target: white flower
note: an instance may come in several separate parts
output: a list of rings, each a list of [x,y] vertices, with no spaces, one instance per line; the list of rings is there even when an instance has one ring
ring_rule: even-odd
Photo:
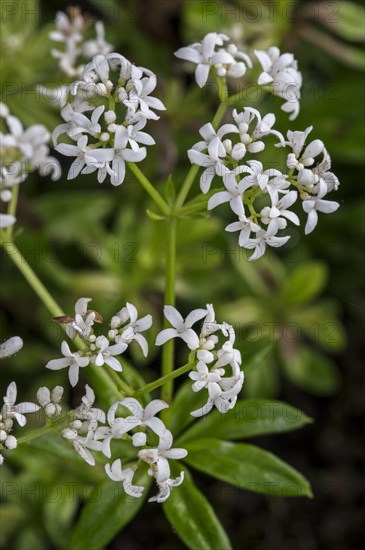
[[[96,430],[96,439],[103,439],[102,448],[103,454],[109,458],[111,457],[110,443],[112,439],[121,439],[123,435],[137,427],[146,426],[160,436],[167,430],[161,419],[154,417],[159,412],[169,406],[163,400],[153,400],[144,409],[136,399],[132,398],[127,398],[119,402],[117,402],[108,410],[107,418],[110,428],[106,427],[101,427]],[[115,418],[115,413],[120,405],[125,407],[132,412],[131,416]]]
[[[148,502],[155,502],[162,503],[166,501],[169,497],[171,493],[171,489],[181,485],[184,479],[184,471],[182,471],[178,477],[174,479],[168,479],[164,481],[158,483],[159,492],[156,496],[149,498]]]
[[[1,410],[2,422],[7,419],[15,418],[20,426],[24,426],[27,420],[25,414],[36,412],[41,408],[34,403],[28,402],[19,403],[18,405],[15,404],[17,396],[17,391],[16,382],[11,382],[8,387],[6,394],[3,399],[4,404]]]
[[[226,35],[215,33],[208,33],[200,43],[195,43],[190,46],[181,48],[175,52],[176,57],[196,64],[195,77],[197,83],[201,88],[206,84],[211,67],[215,66],[217,70],[217,74],[222,77],[226,75],[236,78],[242,77],[246,70],[246,65],[251,67],[252,65],[250,58],[242,52],[238,52],[237,48],[233,45],[228,46],[227,49],[221,48],[217,51],[215,51],[216,46],[223,46],[229,39]],[[239,61],[235,61],[235,57],[239,57]]]
[[[101,450],[101,443],[93,440],[93,435],[92,430],[84,437],[78,433],[78,430],[73,428],[66,428],[60,433],[64,438],[69,440],[73,444],[74,448],[79,455],[90,465],[95,466],[95,459],[91,453],[89,449],[94,450]]]
[[[192,149],[188,150],[188,156],[191,163],[205,168],[200,178],[200,185],[201,191],[205,194],[209,191],[212,181],[215,175],[222,176],[229,171],[224,165],[221,159],[217,160],[213,158],[209,155],[201,152],[194,148],[196,147],[195,145]]]
[[[258,110],[247,107],[240,113],[234,108],[232,115],[239,131],[241,141],[250,153],[257,153],[262,151],[265,147],[265,143],[260,139],[271,134],[279,137],[280,143],[284,145],[284,139],[281,133],[272,129],[276,119],[274,114],[270,113],[266,115],[262,118]],[[253,131],[249,131],[250,124],[255,121],[257,122]]]
[[[140,498],[144,489],[144,486],[137,486],[132,484],[133,477],[135,472],[132,468],[128,468],[122,469],[121,459],[117,459],[111,464],[113,465],[107,464],[105,466],[105,470],[109,478],[116,482],[121,481],[123,484],[123,488],[126,493],[127,494],[133,497]]]
[[[319,191],[317,195],[303,201],[303,209],[308,215],[308,216],[305,228],[305,234],[308,234],[312,232],[316,226],[318,221],[318,216],[317,212],[328,213],[332,213],[336,211],[340,204],[334,201],[323,200],[323,197],[327,194],[327,189],[326,185],[323,180],[320,180],[319,185]]]
[[[91,387],[87,385],[85,385],[86,394],[81,398],[81,403],[74,411],[76,419],[87,421],[93,428],[96,428],[98,422],[105,423],[106,417],[105,413],[101,409],[93,407],[95,399],[95,394]]]
[[[236,205],[232,205],[232,209],[239,217],[239,221],[230,224],[226,226],[225,230],[228,232],[233,232],[240,231],[239,240],[239,246],[244,247],[247,243],[249,239],[252,231],[256,233],[260,231],[261,227],[250,219],[246,217],[243,206],[241,201],[241,204],[236,207]]]
[[[223,175],[223,181],[226,191],[219,192],[213,195],[208,202],[208,211],[223,203],[230,202],[231,209],[238,208],[241,203],[242,205],[242,198],[245,191],[252,186],[252,183],[248,180],[244,178],[237,183],[236,177],[241,173],[251,171],[247,166],[238,166],[237,168]]]
[[[83,43],[81,47],[83,55],[88,58],[91,58],[98,54],[102,54],[105,55],[110,52],[114,47],[105,40],[105,31],[103,23],[100,21],[95,22],[96,39],[89,40]]]
[[[250,256],[249,260],[256,260],[263,256],[266,250],[266,246],[276,247],[280,247],[287,243],[290,237],[291,236],[278,237],[262,229],[257,232],[256,238],[250,239],[248,241],[245,245],[245,248],[250,249],[254,249],[254,253]]]
[[[19,351],[23,346],[23,341],[19,336],[15,336],[10,338],[4,342],[0,345],[0,359],[2,359],[13,355]]]
[[[95,149],[91,149],[88,145],[88,137],[83,135],[77,141],[77,145],[68,144],[62,143],[58,144],[55,148],[58,152],[66,156],[76,157],[70,167],[68,172],[67,179],[73,179],[77,177],[85,166],[93,166],[95,170],[97,166],[97,160],[94,155],[96,151]]]
[[[258,85],[270,86],[270,91],[275,95],[277,95],[286,100],[281,109],[290,114],[289,120],[294,120],[297,116],[299,112],[300,89],[302,84],[302,77],[297,67],[297,62],[294,58],[293,54],[289,53],[280,54],[280,50],[276,47],[271,47],[266,51],[256,50],[255,53],[264,71],[260,74],[258,81]]]
[[[173,437],[170,431],[166,430],[160,440],[157,448],[143,449],[138,452],[139,459],[151,465],[149,472],[149,475],[154,476],[159,485],[170,479],[171,472],[169,462],[170,459],[178,460],[187,456],[187,451],[182,448],[171,448],[173,441]]]
[[[132,412],[132,415],[122,419],[120,419],[125,426],[128,427],[128,431],[138,426],[147,426],[158,435],[160,436],[165,432],[166,428],[162,420],[154,416],[162,410],[168,408],[168,404],[162,400],[157,399],[153,400],[144,408],[141,405],[135,398],[128,397],[121,401],[120,404]]]
[[[133,118],[139,108],[142,116],[147,119],[157,120],[159,117],[150,109],[165,110],[165,107],[159,98],[151,97],[150,95],[156,87],[157,83],[156,75],[151,72],[144,69],[147,74],[147,76],[140,79],[131,79],[125,89],[118,94],[123,104],[128,107],[127,121]]]
[[[102,366],[106,364],[114,370],[120,372],[123,370],[121,365],[119,361],[113,355],[119,355],[125,350],[123,343],[117,344],[111,346],[108,340],[105,336],[100,336],[96,338],[95,345],[98,351],[94,360],[95,366]]]
[[[190,371],[189,376],[194,382],[192,388],[194,392],[197,392],[204,388],[207,388],[209,393],[213,392],[215,387],[218,386],[219,391],[220,389],[217,383],[221,381],[221,374],[225,374],[217,371],[210,371],[207,366],[203,361],[198,361],[196,367],[197,371]]]
[[[44,410],[45,415],[50,418],[60,415],[62,411],[62,408],[59,403],[62,397],[64,389],[60,386],[56,386],[51,392],[47,387],[40,387],[37,392],[37,398],[39,403]]]
[[[141,348],[145,357],[147,357],[148,351],[148,344],[146,338],[141,333],[150,328],[152,324],[152,315],[147,315],[138,320],[138,312],[134,305],[127,303],[125,307],[120,310],[113,318],[111,324],[114,329],[119,327],[128,320],[130,321],[127,325],[123,327],[122,332],[115,337],[115,341],[119,344],[124,342],[126,348],[133,340],[137,341]]]
[[[197,309],[192,311],[184,320],[180,313],[173,306],[167,305],[164,308],[164,315],[174,328],[168,328],[161,331],[157,336],[156,341],[156,345],[162,345],[172,338],[178,337],[183,339],[191,350],[197,349],[199,346],[199,338],[195,331],[191,328],[193,324],[205,317],[208,312],[204,309]]]
[[[64,357],[59,359],[52,360],[47,363],[46,368],[53,370],[58,370],[69,367],[69,372],[68,374],[70,383],[73,387],[77,384],[79,377],[79,369],[87,366],[90,362],[90,358],[82,356],[79,352],[72,353],[66,341],[62,341],[61,350]]]
[[[87,307],[92,298],[79,298],[75,305],[75,317],[65,316],[53,317],[53,320],[61,324],[65,325],[66,332],[69,337],[74,339],[78,333],[82,338],[87,339],[90,337],[94,323],[101,323],[103,320],[100,314],[93,310],[89,310]]]
[[[264,207],[261,211],[261,220],[263,223],[268,225],[268,231],[273,235],[277,233],[279,229],[283,229],[287,226],[286,221],[282,219],[285,218],[289,220],[296,225],[300,224],[298,216],[289,210],[287,209],[296,202],[298,194],[297,191],[292,190],[279,199],[277,193],[271,196],[272,202],[271,207]]]
[[[222,142],[225,135],[229,133],[238,133],[238,130],[236,126],[232,124],[225,124],[219,128],[217,132],[214,129],[211,123],[206,123],[199,131],[200,135],[203,137],[203,141],[198,142],[193,148],[199,151],[207,149],[209,156],[214,160],[218,161],[220,157],[226,156],[226,151],[224,146]]]

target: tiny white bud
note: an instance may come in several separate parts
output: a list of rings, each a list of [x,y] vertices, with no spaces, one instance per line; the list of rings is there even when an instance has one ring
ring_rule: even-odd
[[[227,48],[227,50],[229,54],[234,55],[237,53],[238,49],[236,45],[234,44],[229,44]]]
[[[132,442],[135,447],[139,447],[145,445],[146,441],[146,434],[142,432],[138,432],[138,433],[133,434],[132,438]]]
[[[121,325],[121,319],[117,316],[113,316],[111,320],[110,325],[112,329],[116,329],[120,327]]]
[[[117,330],[113,329],[112,329],[108,331],[108,336],[110,339],[114,339],[117,336],[118,332]]]
[[[239,161],[244,157],[246,152],[246,148],[244,144],[242,143],[238,143],[233,147],[231,155],[234,160]]]
[[[110,123],[112,124],[109,124],[107,128],[109,132],[114,133],[116,132],[117,126],[115,123]]]
[[[107,124],[111,124],[111,123],[115,122],[116,118],[116,114],[114,111],[110,110],[106,112],[105,111],[104,117]]]
[[[0,432],[0,442],[1,442],[5,441],[8,436],[7,432],[5,430],[1,429]]]
[[[227,72],[225,68],[221,67],[217,69],[217,75],[220,77],[225,77]]]
[[[88,338],[89,341],[91,342],[95,342],[96,338],[97,337],[93,334],[91,334]]]
[[[15,449],[17,446],[17,440],[14,436],[10,435],[6,438],[5,445],[8,449]]]
[[[100,137],[100,140],[104,142],[107,142],[108,141],[110,137],[109,133],[105,132],[103,132]]]

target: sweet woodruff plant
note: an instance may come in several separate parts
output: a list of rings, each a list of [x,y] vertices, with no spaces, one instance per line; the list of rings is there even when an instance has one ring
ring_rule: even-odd
[[[79,375],[94,380],[94,390],[87,384],[80,405],[71,411],[62,403],[63,387],[38,388],[37,403],[16,403],[17,390],[15,381],[8,385],[0,418],[0,443],[5,452],[48,432],[65,439],[89,466],[102,465],[108,478],[121,485],[128,496],[144,500],[152,477],[157,489],[149,501],[163,503],[166,515],[186,544],[192,548],[195,539],[176,511],[189,515],[189,502],[202,516],[195,519],[196,531],[228,548],[229,540],[209,504],[201,498],[187,471],[186,463],[217,478],[250,489],[277,495],[310,495],[309,485],[298,472],[272,455],[251,445],[226,442],[262,433],[293,429],[309,421],[302,412],[295,422],[284,417],[282,407],[269,424],[259,417],[250,423],[244,413],[246,401],[238,399],[244,380],[245,357],[235,348],[235,329],[216,316],[213,304],[182,314],[175,307],[176,228],[179,218],[195,214],[202,204],[210,211],[227,202],[233,214],[225,231],[238,233],[239,246],[253,251],[250,260],[258,260],[269,247],[281,247],[289,240],[288,225],[301,225],[297,210],[299,202],[306,216],[304,232],[309,234],[317,225],[318,213],[333,213],[339,205],[326,197],[338,188],[339,181],[331,171],[331,159],[323,143],[312,128],[288,130],[285,136],[275,128],[275,115],[243,104],[240,109],[230,109],[238,96],[229,94],[229,80],[247,78],[251,71],[259,75],[254,83],[262,90],[280,97],[284,102],[281,107],[293,122],[299,113],[302,78],[292,53],[281,53],[276,46],[250,55],[239,50],[225,34],[209,33],[201,41],[178,50],[174,55],[194,67],[197,86],[204,87],[210,78],[215,78],[220,105],[212,121],[201,127],[199,141],[186,152],[191,166],[172,203],[166,200],[138,167],[155,143],[148,130],[165,108],[156,91],[156,74],[127,60],[106,41],[102,22],[95,24],[96,39],[86,41],[83,35],[87,22],[76,9],[68,16],[60,12],[56,20],[56,29],[49,37],[60,45],[51,52],[71,82],[52,92],[57,99],[63,121],[51,134],[39,124],[27,128],[1,103],[0,114],[4,124],[1,136],[1,197],[7,206],[1,218],[2,244],[12,242],[12,229],[16,221],[17,191],[32,169],[59,179],[62,170],[57,160],[49,155],[50,138],[56,151],[71,160],[67,176],[69,180],[93,173],[100,183],[107,181],[116,186],[123,184],[127,169],[132,172],[155,203],[157,212],[148,212],[153,219],[166,221],[167,227],[164,327],[154,343],[162,348],[162,371],[159,379],[146,384],[137,372],[125,378],[123,355],[133,343],[139,345],[145,357],[149,351],[145,334],[154,323],[151,315],[139,317],[136,307],[128,302],[105,324],[100,313],[90,308],[90,297],[78,298],[74,313],[66,316],[13,245],[10,256],[59,324],[65,328],[66,336],[59,353],[44,366],[50,370],[66,369],[72,388],[80,384]],[[264,165],[260,155],[267,146],[285,150],[287,164],[283,171]],[[25,426],[28,414],[42,410],[45,425],[18,438],[14,425]],[[22,339],[16,336],[1,345],[1,356],[10,356],[22,347]],[[100,389],[106,387],[112,396],[104,409],[94,406]],[[186,363],[182,366],[175,365],[174,342],[186,349]],[[173,378],[185,375],[187,379],[174,399]],[[192,188],[199,192],[198,172],[202,196],[186,202]],[[160,387],[160,398],[152,399],[150,393]],[[123,453],[117,442],[123,441]]]

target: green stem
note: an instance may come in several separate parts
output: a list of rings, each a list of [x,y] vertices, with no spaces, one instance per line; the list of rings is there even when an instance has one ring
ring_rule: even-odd
[[[189,361],[189,363],[185,365],[154,381],[144,386],[135,392],[134,395],[137,396],[150,392],[168,382],[178,377],[192,369],[192,365]]]
[[[108,373],[120,390],[128,396],[133,396],[134,392],[129,386],[129,385],[124,382],[120,377],[117,372],[112,369],[112,368],[108,366]]]
[[[175,305],[175,288],[176,266],[176,241],[177,219],[172,217],[167,220],[168,225],[167,230],[166,270],[165,289],[165,305]],[[162,376],[165,377],[169,375],[173,370],[174,362],[174,339],[170,339],[163,347],[162,362]],[[161,398],[169,404],[171,401],[173,390],[173,384],[171,379],[168,379],[162,387]],[[165,319],[164,327],[168,329],[169,322]],[[165,412],[165,417],[168,416]]]
[[[15,216],[16,212],[18,199],[19,191],[19,185],[15,185],[12,189],[12,197],[10,201],[8,206],[7,213],[10,215]],[[7,237],[10,241],[13,233],[13,227],[15,226],[9,226],[7,230]]]
[[[17,438],[17,441],[18,445],[25,443],[42,436],[42,435],[55,431],[55,429],[51,426],[46,425],[41,428],[36,429],[29,432],[25,435],[19,438]]]
[[[134,175],[151,197],[155,203],[159,206],[162,212],[167,216],[171,215],[171,211],[168,205],[161,196],[152,184],[146,177],[138,167],[135,163],[127,162],[128,167]]]
[[[197,165],[192,165],[186,176],[176,200],[175,205],[174,211],[181,208],[184,204],[190,190],[201,167]],[[212,122],[213,127],[216,129],[222,120],[226,111],[227,107],[227,103],[223,102],[225,103],[221,103],[217,110]]]
[[[9,257],[20,271],[35,292],[48,310],[52,316],[63,316],[64,314],[62,310],[39,279],[27,262],[15,244],[11,242],[3,243],[3,247]]]

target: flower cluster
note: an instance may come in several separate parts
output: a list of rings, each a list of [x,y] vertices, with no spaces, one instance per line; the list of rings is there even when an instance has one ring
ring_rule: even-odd
[[[288,131],[286,141],[280,132],[273,129],[276,117],[271,112],[263,117],[255,108],[244,108],[242,112],[233,111],[233,124],[224,124],[216,132],[211,124],[207,124],[200,129],[202,139],[187,152],[191,162],[204,168],[199,182],[203,194],[208,192],[215,177],[220,177],[224,189],[212,195],[208,202],[208,211],[224,203],[229,203],[232,210],[238,217],[238,221],[230,224],[225,228],[229,232],[239,231],[239,245],[247,249],[254,249],[251,260],[259,259],[265,252],[267,246],[280,247],[288,241],[291,236],[279,234],[287,227],[288,220],[296,225],[301,225],[298,216],[291,209],[297,199],[301,199],[304,212],[308,214],[305,233],[311,232],[317,226],[318,212],[331,213],[339,207],[338,202],[322,200],[327,193],[338,188],[339,182],[335,175],[329,171],[331,166],[329,155],[322,141],[317,139],[304,146],[312,126],[304,131]],[[287,157],[287,174],[272,168],[265,169],[261,162],[249,156],[259,153],[265,149],[264,139],[271,135],[278,137],[277,147],[288,147],[291,151]]]
[[[73,387],[77,384],[79,377],[79,369],[86,367],[91,363],[101,367],[105,364],[117,371],[122,372],[122,366],[116,356],[122,354],[128,347],[131,342],[137,340],[146,356],[148,352],[148,344],[141,332],[147,330],[152,325],[152,318],[149,314],[139,320],[136,308],[132,304],[128,304],[123,308],[112,318],[107,336],[103,335],[95,336],[93,328],[95,323],[103,322],[100,314],[92,310],[88,310],[88,304],[91,298],[81,298],[75,303],[75,317],[66,316],[54,317],[54,321],[65,325],[67,334],[73,339],[79,334],[85,345],[82,351],[71,351],[67,342],[63,341],[61,347],[63,357],[49,361],[45,367],[54,370],[65,368],[69,368],[69,381]]]
[[[121,482],[126,493],[131,496],[138,498],[143,494],[144,486],[133,485],[133,478],[140,463],[144,462],[149,465],[148,473],[155,478],[159,489],[159,493],[148,501],[164,502],[169,496],[172,488],[181,484],[184,476],[183,472],[175,479],[171,479],[171,472],[168,459],[183,459],[187,454],[186,449],[172,448],[173,438],[171,432],[167,430],[162,420],[155,416],[162,410],[168,407],[167,403],[158,399],[151,401],[144,409],[136,398],[129,397],[115,403],[109,408],[107,415],[100,409],[94,408],[95,394],[90,387],[86,385],[86,393],[82,400],[81,405],[69,413],[70,420],[68,424],[62,431],[62,436],[71,442],[78,454],[90,465],[95,465],[95,459],[91,451],[100,452],[110,460],[112,454],[111,443],[116,440],[123,440],[131,445],[135,452],[135,457],[129,457],[127,466],[123,469],[120,457],[104,467],[106,472],[112,481]],[[121,415],[116,415],[122,408]],[[156,446],[156,435],[159,439]]]
[[[146,145],[151,145],[155,143],[152,137],[143,130],[149,119],[155,120],[159,118],[154,110],[165,110],[164,106],[160,100],[150,95],[154,90],[157,83],[156,76],[147,69],[135,66],[122,55],[115,53],[104,55],[97,55],[84,67],[81,79],[73,83],[70,88],[73,99],[62,108],[61,113],[64,123],[56,127],[52,136],[57,151],[66,156],[75,157],[68,173],[68,179],[72,179],[81,174],[97,172],[98,182],[103,182],[108,174],[112,184],[118,186],[125,180],[126,162],[141,162],[146,156]],[[58,139],[62,134],[66,134],[75,144],[62,143],[58,144]]]
[[[224,44],[230,40],[227,35],[215,33],[208,33],[201,42],[176,50],[175,55],[179,58],[196,64],[195,77],[197,84],[201,87],[206,85],[211,68],[214,68],[216,76],[223,78],[229,77],[237,79],[245,75],[247,68],[251,69],[253,65],[251,59],[245,52],[240,51],[234,43]],[[257,84],[260,88],[280,97],[286,101],[281,107],[285,112],[290,114],[289,119],[294,120],[298,115],[300,107],[300,91],[302,84],[302,76],[298,70],[297,63],[292,53],[286,53],[280,54],[280,50],[276,47],[271,47],[267,51],[255,50],[255,55],[262,67],[262,71],[257,80]]]
[[[300,91],[302,84],[302,78],[301,74],[298,70],[297,62],[292,53],[286,53],[280,54],[280,50],[276,47],[271,47],[266,51],[256,50],[255,54],[261,65],[263,70],[258,79],[258,84],[286,101],[281,108],[285,112],[290,113],[289,120],[293,120],[298,116],[300,107]]]
[[[244,373],[239,369],[242,362],[240,351],[234,348],[235,334],[233,327],[224,322],[219,325],[215,319],[215,312],[212,304],[207,304],[206,309],[198,309],[191,312],[184,320],[179,312],[173,306],[165,306],[164,311],[165,316],[173,327],[165,329],[158,334],[156,344],[161,345],[172,338],[178,337],[184,340],[192,352],[192,362],[197,367],[188,374],[193,381],[192,389],[196,392],[206,389],[208,393],[207,403],[201,408],[190,413],[192,416],[199,417],[209,413],[214,406],[223,414],[235,406],[238,395],[242,388],[244,377]],[[202,321],[202,327],[199,334],[191,327],[198,321]],[[227,377],[226,369],[230,367],[231,371]]]
[[[53,57],[59,60],[59,66],[60,70],[70,77],[77,77],[81,75],[84,64],[78,64],[80,56],[88,60],[98,54],[108,54],[114,47],[105,41],[105,34],[103,22],[99,21],[95,22],[95,29],[96,35],[95,39],[85,40],[83,34],[90,25],[91,21],[84,17],[78,7],[72,7],[67,10],[67,13],[61,12],[57,12],[55,22],[56,30],[50,32],[49,37],[54,41],[64,45],[64,50],[52,49],[51,53]]]
[[[17,439],[12,433],[14,422],[15,419],[20,426],[24,427],[27,421],[25,414],[36,412],[41,408],[34,403],[26,402],[16,404],[17,394],[16,382],[11,382],[8,387],[5,395],[3,399],[3,405],[0,412],[0,446],[10,450],[17,448]],[[14,354],[22,348],[24,342],[17,336],[9,339],[0,345],[0,359],[8,357]],[[0,453],[0,466],[4,461],[4,457]]]
[[[230,40],[225,34],[215,33],[208,33],[201,42],[193,44],[190,46],[181,48],[175,52],[176,57],[196,64],[195,75],[197,84],[202,88],[207,82],[209,74],[211,68],[214,67],[218,76],[221,77],[241,78],[246,72],[247,67],[252,68],[252,62],[247,54],[238,50],[237,46],[231,43],[228,45],[224,43]]]
[[[38,170],[42,176],[50,175],[52,180],[56,180],[60,177],[61,173],[59,162],[53,157],[49,155],[49,149],[48,144],[50,137],[48,130],[43,125],[37,124],[28,127],[25,131],[18,118],[10,114],[8,107],[4,103],[0,103],[0,117],[5,124],[6,128],[6,132],[0,132],[0,195],[1,201],[8,203],[12,197],[13,188],[23,182],[31,171]],[[16,220],[13,214],[0,214],[0,227],[7,227],[13,225]]]

